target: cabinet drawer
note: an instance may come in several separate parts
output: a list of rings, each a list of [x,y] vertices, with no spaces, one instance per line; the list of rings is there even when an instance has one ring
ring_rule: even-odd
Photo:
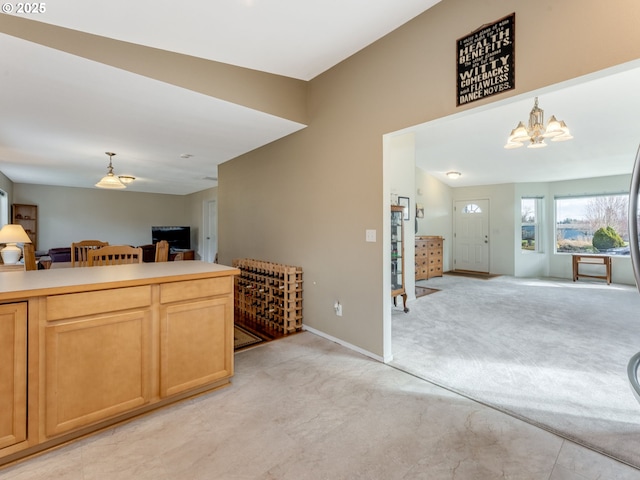
[[[160,288],[160,303],[165,304],[179,301],[196,299],[228,294],[232,292],[233,282],[232,277],[221,277],[219,278],[214,278],[176,282],[162,284]]]
[[[53,321],[108,312],[120,311],[129,309],[147,307],[151,305],[151,289],[149,285],[79,293],[50,296],[46,298],[46,317],[48,321]]]

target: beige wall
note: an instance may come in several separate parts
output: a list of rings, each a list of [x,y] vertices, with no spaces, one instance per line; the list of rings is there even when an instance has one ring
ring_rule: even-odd
[[[483,104],[587,74],[640,57],[640,33],[635,20],[640,18],[640,2],[629,0],[617,1],[615,7],[603,2],[577,0],[528,2],[523,0],[487,0],[480,2],[445,0],[422,15],[309,83],[309,128],[219,166],[220,252],[223,261],[245,256],[299,265],[304,268],[304,323],[324,333],[379,356],[390,357],[389,342],[384,342],[383,331],[391,316],[383,307],[384,237],[375,244],[364,243],[364,229],[375,228],[380,233],[386,220],[389,202],[383,171],[382,135]],[[455,103],[455,39],[515,11],[516,15],[516,90],[458,109]],[[339,295],[346,307],[343,318],[333,315],[333,300]]]
[[[14,184],[14,203],[34,204],[38,206],[38,250],[68,246],[75,241],[87,239],[97,239],[116,244],[142,245],[151,243],[151,225],[188,225],[191,220],[188,211],[187,196],[140,193],[123,191],[108,191],[97,189],[74,188],[25,184]]]
[[[227,263],[236,257],[255,257],[304,267],[304,323],[316,330],[378,356],[390,358],[390,312],[388,308],[387,244],[390,180],[384,176],[383,135],[412,126],[640,58],[640,33],[636,21],[640,16],[640,1],[618,0],[613,9],[610,3],[588,0],[540,1],[534,3],[522,0],[446,0],[384,38],[307,83],[126,44],[15,17],[0,16],[0,31],[200,92],[308,124],[308,128],[219,166],[218,200],[221,262]],[[457,109],[455,101],[455,40],[512,12],[516,13],[516,89]],[[119,221],[113,242],[146,243],[146,230],[154,223],[172,223],[203,214],[185,211],[203,200],[193,196],[170,202],[160,218],[151,219],[164,199],[153,202],[129,192],[92,192],[89,202],[84,194],[56,200],[42,189],[36,198],[27,187],[15,187],[13,200],[56,206],[51,221],[64,226],[71,233],[43,238],[43,246],[52,246],[101,227],[101,221],[72,215],[75,207],[83,202],[113,218],[113,203],[136,205],[137,212]],[[337,297],[344,304],[344,316],[335,317],[332,306]],[[365,229],[377,229],[378,242],[365,243]],[[85,221],[97,228],[76,230]]]

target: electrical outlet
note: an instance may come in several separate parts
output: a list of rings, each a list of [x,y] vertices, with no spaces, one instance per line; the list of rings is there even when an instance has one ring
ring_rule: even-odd
[[[336,316],[342,316],[342,306],[339,301],[336,301],[334,305],[334,308]]]
[[[374,229],[367,229],[366,232],[365,239],[366,237],[366,242],[376,242],[376,230]]]

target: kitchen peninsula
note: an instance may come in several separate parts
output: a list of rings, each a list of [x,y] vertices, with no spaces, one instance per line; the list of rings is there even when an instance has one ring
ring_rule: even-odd
[[[197,261],[42,270],[0,273],[0,466],[72,440],[178,400],[227,385],[233,374],[233,277],[239,273],[238,269]]]

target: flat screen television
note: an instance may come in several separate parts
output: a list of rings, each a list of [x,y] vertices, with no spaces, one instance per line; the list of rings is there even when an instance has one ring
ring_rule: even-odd
[[[162,240],[166,240],[169,244],[170,250],[190,250],[190,226],[152,226],[152,243],[154,244]]]

